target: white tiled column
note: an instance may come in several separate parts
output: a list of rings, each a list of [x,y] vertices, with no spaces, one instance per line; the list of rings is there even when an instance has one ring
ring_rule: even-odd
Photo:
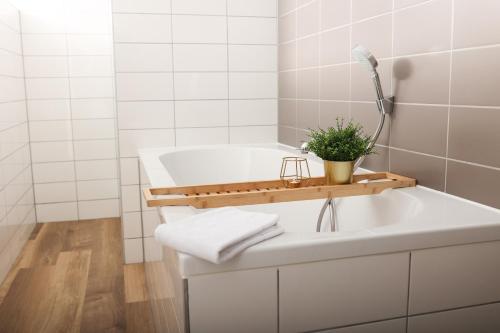
[[[22,12],[23,45],[25,50],[26,86],[27,91],[36,203],[39,221],[44,222],[120,216],[119,183],[117,157],[114,74],[112,45],[111,6],[109,1],[67,1],[58,2],[50,7],[49,3],[39,7],[31,6]]]

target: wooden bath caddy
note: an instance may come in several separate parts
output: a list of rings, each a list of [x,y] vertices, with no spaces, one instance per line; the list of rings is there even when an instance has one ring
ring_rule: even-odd
[[[169,206],[192,206],[196,208],[214,208],[218,207],[263,204],[294,201],[321,199],[376,194],[390,188],[414,187],[417,183],[414,179],[386,172],[354,175],[353,183],[344,185],[325,185],[325,177],[319,177],[307,179],[296,188],[287,188],[281,179],[277,180],[245,182],[207,185],[199,185],[144,189],[143,193],[148,207]]]

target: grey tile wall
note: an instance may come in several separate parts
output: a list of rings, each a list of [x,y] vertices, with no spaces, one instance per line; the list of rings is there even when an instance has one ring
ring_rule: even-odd
[[[374,101],[375,94],[368,72],[350,58],[350,49],[358,43],[370,49],[379,61],[379,70],[385,95],[396,95],[395,111],[376,145],[379,153],[366,159],[364,166],[374,170],[389,170],[417,178],[420,184],[500,208],[500,112],[500,2],[493,0],[480,1],[468,0],[398,0],[391,1],[335,0],[279,1],[279,142],[297,146],[307,139],[307,130],[318,124],[323,128],[333,125],[337,116],[351,118],[363,124],[368,133],[375,128],[378,115]]]

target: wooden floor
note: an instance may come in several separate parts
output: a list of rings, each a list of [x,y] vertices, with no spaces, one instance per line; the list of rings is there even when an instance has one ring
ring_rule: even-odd
[[[14,266],[0,288],[0,332],[35,332],[39,333],[68,332],[139,332],[143,333],[154,332],[149,306],[143,264],[123,265],[121,224],[119,219],[99,220],[38,224]]]

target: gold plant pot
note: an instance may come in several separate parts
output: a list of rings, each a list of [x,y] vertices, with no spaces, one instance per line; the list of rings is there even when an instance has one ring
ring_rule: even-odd
[[[353,182],[353,177],[354,161],[328,161],[324,160],[324,169],[325,173],[326,185],[332,185],[349,184]]]

